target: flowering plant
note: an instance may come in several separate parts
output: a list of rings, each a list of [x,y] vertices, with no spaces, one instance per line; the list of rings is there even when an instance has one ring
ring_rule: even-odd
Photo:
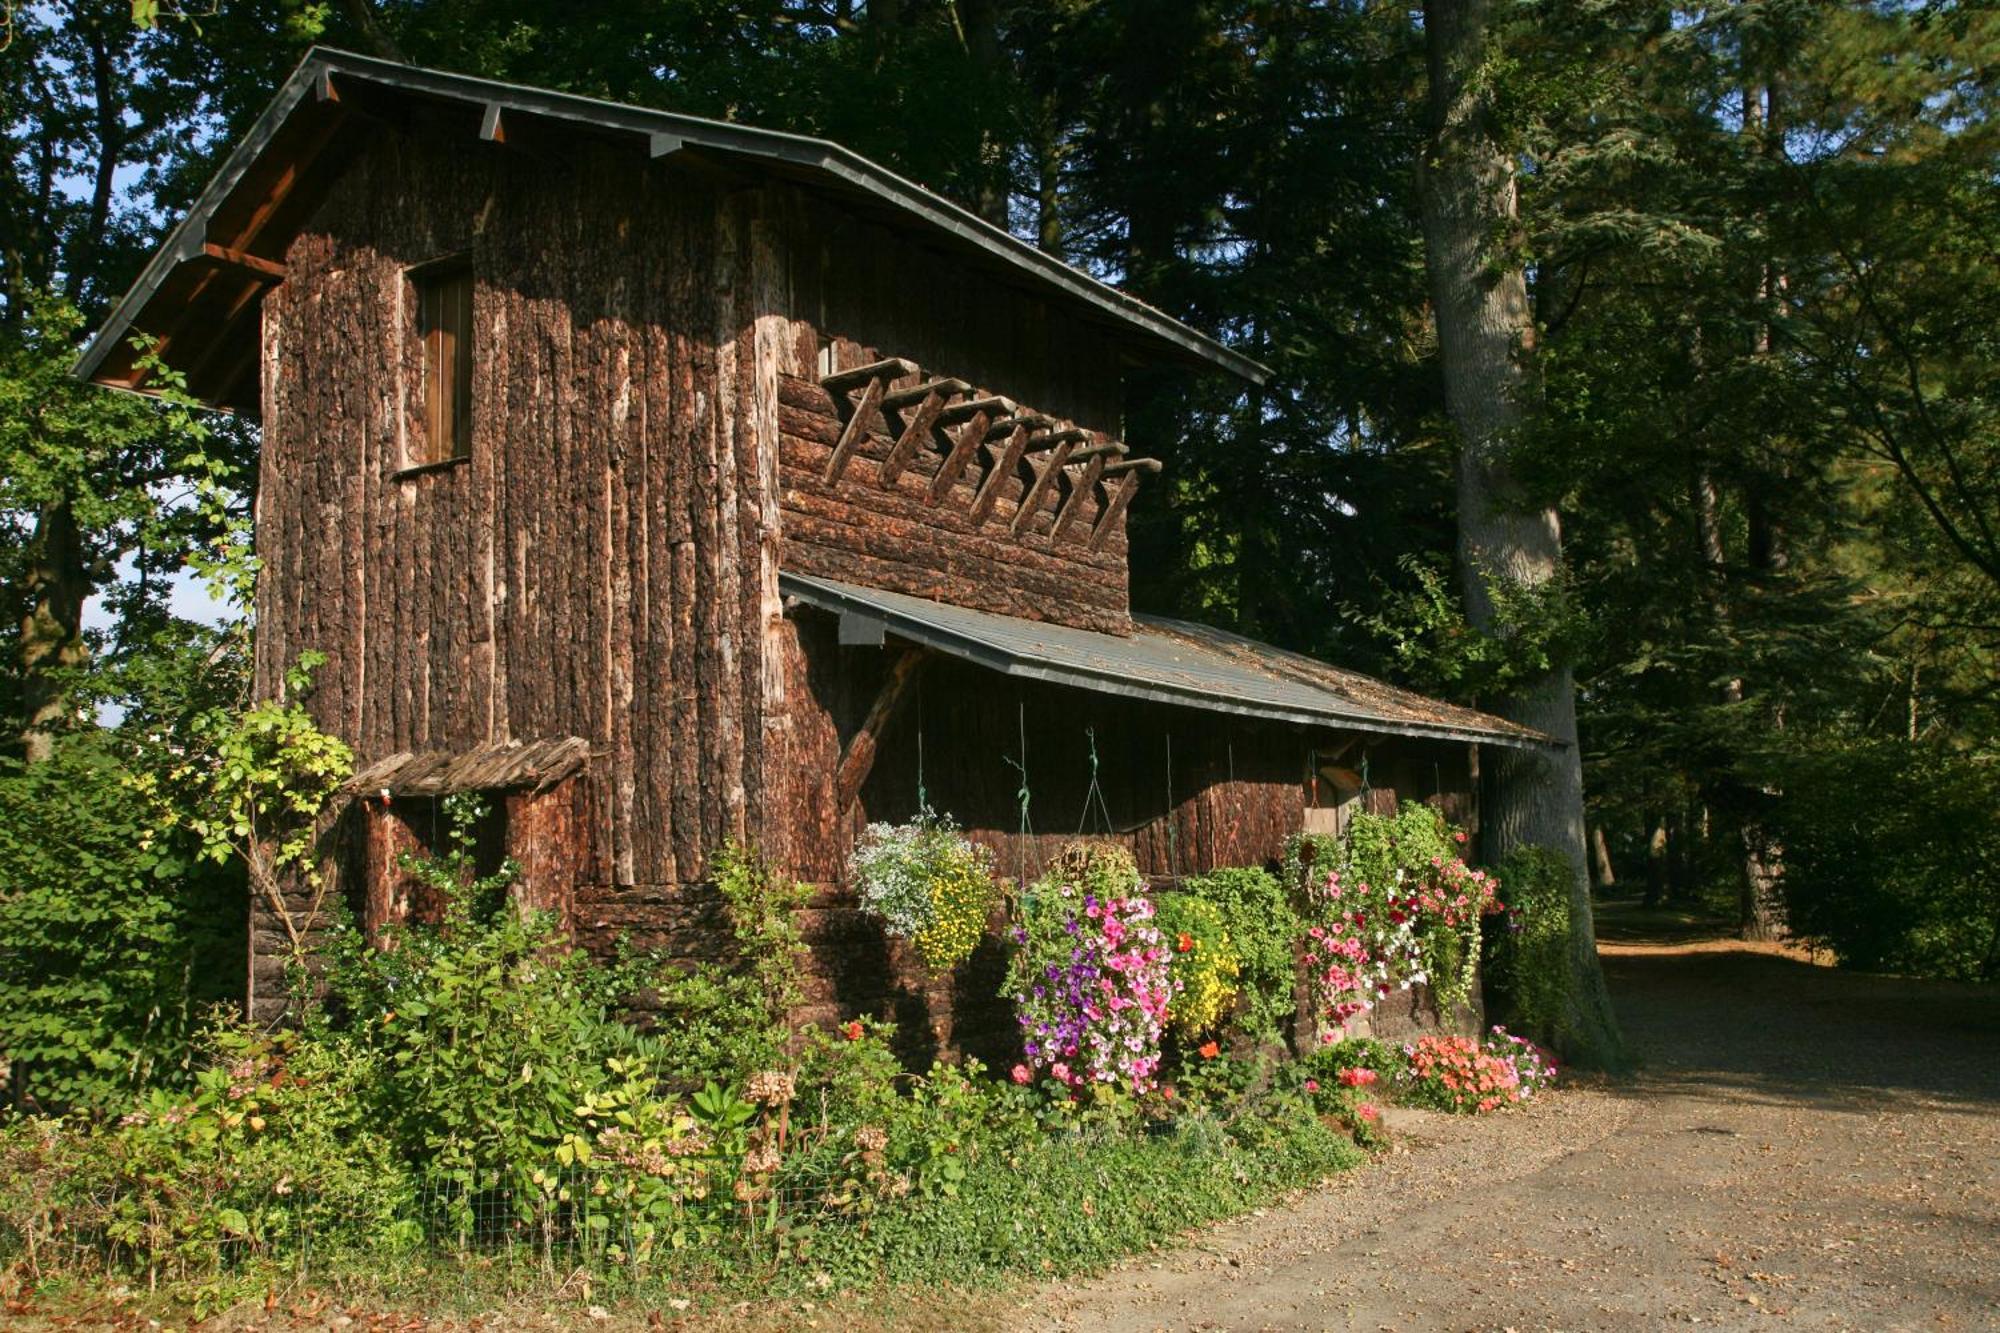
[[[964,837],[950,818],[925,808],[913,823],[902,825],[870,824],[849,860],[849,875],[865,909],[882,920],[891,935],[911,941],[929,966],[947,969],[968,958],[982,936],[995,899],[991,852]]]
[[[1169,948],[1170,972],[1178,988],[1169,1008],[1168,1023],[1178,1033],[1189,1037],[1212,1030],[1223,1020],[1235,999],[1241,963],[1220,910],[1212,902],[1187,894],[1175,894],[1163,897],[1157,905],[1154,925]]]
[[[1344,839],[1295,838],[1287,866],[1303,889],[1310,922],[1302,948],[1315,1009],[1328,1025],[1322,1040],[1334,1041],[1338,1028],[1394,991],[1429,984],[1444,1015],[1467,1000],[1477,976],[1480,916],[1498,909],[1496,880],[1466,865],[1456,850],[1466,840],[1430,805],[1405,803],[1394,816],[1356,815]]]
[[[1073,1089],[1122,1086],[1138,1094],[1153,1088],[1160,1061],[1160,1037],[1176,987],[1170,971],[1168,946],[1154,923],[1154,913],[1129,853],[1111,846],[1076,844],[1066,848],[1046,874],[1023,897],[1005,989],[1018,1010],[1026,1065]]]
[[[1556,1077],[1556,1063],[1546,1051],[1495,1026],[1483,1042],[1464,1036],[1425,1036],[1404,1048],[1409,1060],[1407,1083],[1412,1100],[1453,1113],[1479,1114],[1529,1100],[1537,1091],[1550,1085]]]

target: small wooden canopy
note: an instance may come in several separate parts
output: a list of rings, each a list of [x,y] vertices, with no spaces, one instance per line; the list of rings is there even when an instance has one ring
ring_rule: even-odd
[[[591,755],[590,741],[573,736],[532,742],[513,741],[454,751],[400,752],[365,766],[344,785],[347,792],[369,796],[385,791],[394,796],[434,797],[474,791],[546,790],[580,770]]]
[[[79,359],[80,379],[147,392],[147,378],[130,343],[136,333],[156,339],[155,356],[187,377],[189,391],[205,402],[254,416],[259,406],[259,297],[285,277],[285,252],[352,154],[420,107],[462,120],[467,141],[506,145],[527,129],[628,144],[636,172],[651,160],[685,154],[799,182],[895,229],[924,233],[937,247],[1098,323],[1135,356],[1219,368],[1260,385],[1270,377],[1267,368],[870,161],[828,141],[534,89],[315,47],[287,79]]]

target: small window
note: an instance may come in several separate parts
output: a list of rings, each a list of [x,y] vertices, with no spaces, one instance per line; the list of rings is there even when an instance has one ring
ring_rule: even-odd
[[[422,402],[423,436],[420,455],[412,463],[442,463],[470,456],[473,337],[473,275],[468,262],[457,260],[428,266],[411,274],[417,301],[418,329],[422,347]]]

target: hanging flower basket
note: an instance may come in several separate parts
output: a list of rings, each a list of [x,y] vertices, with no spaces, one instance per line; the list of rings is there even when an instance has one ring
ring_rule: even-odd
[[[928,966],[942,971],[968,959],[982,937],[996,898],[991,852],[965,838],[950,817],[925,808],[911,824],[869,824],[848,863],[849,878],[865,910],[882,921],[889,935],[910,942]]]

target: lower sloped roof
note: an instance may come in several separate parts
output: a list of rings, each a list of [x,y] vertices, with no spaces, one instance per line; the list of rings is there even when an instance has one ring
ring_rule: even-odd
[[[889,634],[1009,675],[1215,711],[1358,731],[1529,747],[1559,744],[1543,734],[1479,711],[1435,700],[1305,656],[1196,623],[1136,615],[1133,635],[1121,636],[990,613],[843,582],[785,573],[780,586],[787,598],[827,611],[879,622]]]

